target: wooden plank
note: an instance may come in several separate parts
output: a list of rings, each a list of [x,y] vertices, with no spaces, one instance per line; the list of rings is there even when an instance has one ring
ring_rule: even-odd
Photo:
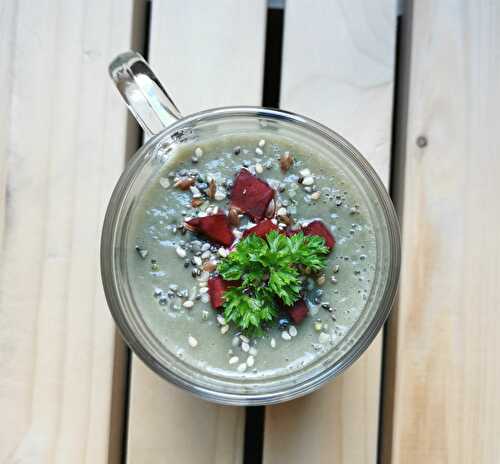
[[[325,2],[318,0],[303,2],[299,0],[288,0],[286,4],[281,107],[309,116],[335,129],[358,147],[374,166],[387,186],[389,173],[396,23],[396,6],[394,0],[345,2],[340,0]],[[381,369],[381,337],[379,336],[365,354],[343,375],[318,391],[304,398],[280,405],[267,408],[264,441],[264,462],[269,464],[309,462],[320,463],[375,463],[377,456],[378,419]]]
[[[439,2],[413,1],[411,56],[406,143],[400,155],[405,160],[399,171],[398,194],[403,213],[403,262],[399,310],[395,315],[389,334],[392,339],[397,334],[395,383],[388,392],[394,400],[393,429],[383,431],[392,434],[391,462],[418,463],[500,463],[500,368],[499,308],[500,252],[497,235],[500,224],[499,194],[500,161],[496,140],[500,127],[500,5],[496,1],[470,2],[447,0]],[[416,145],[417,137],[425,137],[427,146]]]
[[[126,149],[126,111],[109,82],[105,68],[113,55],[131,46],[132,1],[73,0],[64,2],[21,0],[17,2],[3,2],[0,9],[2,59],[0,78],[2,97],[0,164],[5,168],[1,177],[2,231],[0,254],[0,410],[3,423],[0,435],[0,462],[73,463],[108,463],[112,380],[115,331],[101,288],[98,261],[100,225],[110,193],[122,167]]]
[[[150,61],[179,108],[185,114],[216,106],[243,104],[259,105],[261,101],[264,48],[266,4],[264,0],[239,2],[229,0],[197,1],[170,0],[153,3],[150,45]],[[132,366],[128,446],[128,463],[151,462],[239,463],[242,459],[245,408],[222,407],[202,401],[165,382],[145,367],[134,356]]]

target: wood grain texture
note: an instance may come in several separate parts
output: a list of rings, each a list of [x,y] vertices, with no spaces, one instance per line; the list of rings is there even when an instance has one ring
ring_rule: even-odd
[[[2,105],[0,148],[2,216],[0,263],[0,407],[2,422],[0,437],[0,461],[7,463],[108,463],[113,362],[115,330],[104,300],[99,274],[98,258],[100,226],[109,195],[122,167],[126,149],[126,112],[110,84],[106,70],[108,61],[118,52],[130,46],[132,1],[21,1],[0,4],[1,65],[0,82]]]
[[[413,1],[411,57],[406,144],[400,154],[404,159],[398,182],[400,206],[403,212],[403,262],[399,309],[394,316],[389,336],[397,335],[395,385],[386,393],[394,395],[393,429],[383,431],[392,434],[392,463],[464,463],[492,464],[500,462],[500,338],[498,334],[500,299],[498,288],[500,280],[500,248],[498,242],[500,219],[499,194],[500,163],[497,140],[500,129],[500,5],[494,1],[470,2],[455,0],[437,1]],[[418,136],[427,137],[427,146],[419,148],[415,142]]]
[[[369,159],[387,186],[389,174],[396,24],[396,5],[394,0],[349,2],[338,0],[327,2],[317,0],[307,2],[288,0],[286,6],[281,107],[307,115],[333,128],[353,143]],[[313,462],[318,463],[376,463],[377,448],[381,367],[381,337],[379,336],[365,354],[345,374],[311,395],[285,404],[267,408],[264,441],[264,463],[269,464]]]
[[[169,0],[153,3],[149,60],[183,114],[218,106],[244,104],[260,105],[262,96],[262,80],[264,49],[266,4],[264,0],[235,2],[230,0],[196,1]],[[134,357],[132,364],[128,445],[128,463],[142,463],[186,462],[227,464],[240,463],[242,458],[245,409],[241,408],[223,407],[208,403],[180,390],[158,377]]]

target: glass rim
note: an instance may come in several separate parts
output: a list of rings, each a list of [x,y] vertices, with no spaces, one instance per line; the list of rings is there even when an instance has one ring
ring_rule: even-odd
[[[327,381],[339,375],[358,359],[376,337],[386,320],[396,297],[399,280],[401,255],[399,222],[388,193],[380,178],[371,165],[355,147],[335,131],[309,118],[288,111],[252,106],[231,106],[211,109],[195,113],[180,119],[163,131],[150,138],[137,152],[127,164],[114,189],[108,205],[102,230],[100,255],[101,267],[101,276],[108,306],[121,335],[132,350],[145,364],[164,379],[204,399],[221,404],[232,405],[267,405],[287,401],[307,394],[317,389]],[[390,259],[387,280],[380,302],[368,324],[354,344],[332,364],[313,376],[285,389],[273,392],[255,392],[233,393],[207,388],[177,374],[158,362],[147,349],[138,337],[124,315],[113,265],[114,253],[114,240],[116,225],[122,211],[123,201],[128,188],[142,163],[146,163],[145,157],[162,139],[166,131],[173,133],[177,130],[193,123],[214,119],[223,119],[239,116],[262,117],[294,123],[318,134],[329,142],[341,147],[344,155],[349,157],[359,169],[372,186],[382,207],[383,216],[388,227],[390,242]]]

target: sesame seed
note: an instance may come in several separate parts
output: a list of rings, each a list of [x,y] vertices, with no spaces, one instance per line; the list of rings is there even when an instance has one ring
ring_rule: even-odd
[[[237,371],[242,373],[243,372],[246,370],[247,366],[247,364],[245,363],[240,364],[237,368]]]
[[[314,178],[311,176],[307,176],[309,177],[304,177],[302,184],[306,186],[310,186],[314,184]]]
[[[208,291],[208,287],[203,287],[199,289],[199,293],[202,294],[202,295],[207,293]]]
[[[198,158],[202,156],[203,156],[203,150],[199,147],[198,146],[195,150],[195,154]]]
[[[226,322],[223,316],[219,315],[217,315],[216,319],[219,324],[222,325],[226,325]]]
[[[262,164],[258,163],[255,165],[255,169],[258,174],[259,174],[263,173],[263,169],[264,171]]]
[[[288,330],[289,333],[291,337],[295,337],[296,336],[298,332],[295,326],[290,326]]]
[[[226,249],[222,247],[218,249],[218,254],[223,258],[227,257],[229,253],[230,252]]]
[[[258,143],[259,147],[263,147],[266,143],[266,140],[265,139],[261,139]]]
[[[311,193],[311,198],[314,200],[318,200],[322,194],[318,191]]]
[[[270,342],[271,347],[274,348],[276,347],[276,341],[273,337]]]
[[[194,306],[194,302],[190,300],[188,300],[183,303],[183,307],[188,308],[188,309],[193,307]]]
[[[209,301],[209,295],[205,293],[206,294],[201,294],[201,298],[199,299],[201,299],[202,303],[208,303]]]
[[[337,280],[335,276],[333,274],[331,277],[331,282],[334,284],[338,283],[337,282]]]
[[[189,334],[188,341],[189,345],[194,348],[198,346],[198,342],[197,339],[190,335]]]
[[[261,148],[257,147],[255,150],[255,152],[256,154],[261,156],[262,154],[263,156],[263,152]]]
[[[288,332],[284,331],[281,334],[282,339],[287,341],[291,340],[291,336]]]
[[[229,359],[229,363],[230,365],[238,363],[239,359],[237,356],[234,356]]]
[[[161,177],[159,181],[160,185],[164,188],[166,189],[170,187],[170,180],[168,179],[169,178]]]
[[[254,347],[250,347],[249,353],[253,356],[257,355],[257,349]]]
[[[241,345],[241,347],[242,351],[247,352],[248,352],[250,348],[248,343],[247,342],[243,342]]]
[[[299,172],[302,177],[306,177],[311,176],[311,172],[310,170],[306,168],[307,169],[303,169],[299,171]]]
[[[254,358],[253,356],[249,356],[247,359],[246,363],[248,367],[252,367],[254,364]]]
[[[227,333],[229,329],[229,326],[227,325],[223,325],[220,330],[221,334],[223,335]]]
[[[186,256],[186,250],[180,247],[177,247],[175,251],[176,251],[177,255],[181,258],[185,258]]]

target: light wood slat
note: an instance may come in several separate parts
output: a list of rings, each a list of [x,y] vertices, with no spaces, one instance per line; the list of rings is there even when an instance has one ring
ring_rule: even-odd
[[[1,178],[2,230],[0,258],[0,407],[2,422],[0,437],[0,461],[35,463],[108,463],[112,381],[115,332],[101,289],[98,261],[100,225],[109,195],[122,167],[126,149],[126,111],[111,85],[105,68],[113,55],[131,45],[132,1],[75,0],[62,2],[21,0],[16,2],[2,2],[0,9],[0,29],[2,57],[0,80],[2,111],[0,147],[1,165],[6,168]]]
[[[387,185],[389,174],[396,24],[396,6],[394,0],[349,2],[338,0],[327,2],[316,0],[305,2],[298,0],[287,0],[286,5],[281,106],[307,115],[335,129],[358,147],[374,166]],[[376,463],[380,391],[381,363],[381,336],[379,336],[365,354],[342,376],[313,394],[292,402],[267,408],[264,441],[264,462],[268,464],[312,462],[317,463]]]
[[[500,132],[500,6],[497,1],[470,2],[451,0],[438,2],[418,0],[413,3],[411,58],[408,108],[407,138],[401,154],[405,161],[398,172],[398,196],[403,213],[403,263],[399,310],[389,333],[392,338],[397,337],[395,384],[387,393],[394,396],[392,459],[393,463],[467,463],[487,464],[500,462],[500,339],[498,332],[500,317],[500,249],[498,240],[500,223],[500,162],[497,139]],[[418,136],[425,136],[429,143],[422,149],[415,144]]]
[[[265,0],[235,2],[231,0],[197,1],[168,0],[153,3],[150,45],[150,62],[181,111],[185,114],[216,106],[243,104],[261,104],[265,30],[266,4]],[[145,367],[135,356],[132,363],[129,430],[128,437],[128,463],[188,462],[225,464],[241,462],[242,456],[245,408],[222,407],[202,401],[165,382]]]

